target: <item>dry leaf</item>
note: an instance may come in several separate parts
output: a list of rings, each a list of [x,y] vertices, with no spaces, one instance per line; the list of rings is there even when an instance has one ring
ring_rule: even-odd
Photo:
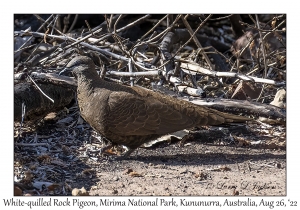
[[[237,191],[234,187],[233,192],[233,196],[235,196],[239,195],[239,191]]]
[[[273,29],[274,29],[276,25],[276,18],[274,18],[271,23],[272,30]]]
[[[48,154],[44,154],[42,155],[41,155],[38,157],[37,158],[38,161],[44,163],[50,163],[51,158]]]
[[[127,169],[122,173],[124,174],[128,174],[134,171],[130,168],[129,168]]]
[[[250,146],[251,142],[250,144],[250,141],[244,139],[244,138],[233,135],[232,136],[235,140],[236,141],[238,142],[237,146],[239,147],[246,146]]]
[[[89,194],[83,186],[81,189],[75,188],[72,190],[72,196],[89,196]]]
[[[134,172],[131,172],[130,171],[129,176],[136,177],[140,177],[144,176],[138,173],[133,171]]]
[[[109,155],[118,155],[111,149],[108,149],[104,151],[102,152]]]
[[[57,188],[61,186],[58,184],[53,184],[47,187],[48,191],[50,191],[54,192],[56,188],[57,190]]]
[[[220,172],[223,171],[221,172],[227,171],[231,171],[231,169],[229,167],[225,166],[221,167],[220,167],[213,169],[206,169],[209,171],[215,171]]]

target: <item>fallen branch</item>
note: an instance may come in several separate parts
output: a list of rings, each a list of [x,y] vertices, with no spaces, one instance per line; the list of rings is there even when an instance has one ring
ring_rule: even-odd
[[[286,123],[286,114],[285,109],[281,109],[275,106],[254,102],[238,100],[228,99],[195,99],[193,100],[183,99],[195,104],[208,107],[214,109],[225,112],[229,112],[233,114],[239,114],[248,115],[248,116],[252,115],[256,117],[264,117],[275,120],[279,123],[284,124]]]
[[[46,84],[38,83],[40,88],[48,95],[53,99],[54,99],[54,103],[47,99],[33,84],[25,82],[26,83],[20,83],[14,86],[14,120],[20,121],[22,118],[22,104],[25,103],[26,109],[25,120],[33,121],[37,119],[40,119],[52,111],[56,111],[60,110],[71,102],[74,97],[74,93],[72,89],[60,86],[53,84]]]
[[[187,73],[191,73],[191,71],[195,73],[198,73],[206,75],[213,77],[233,77],[244,80],[245,81],[252,81],[258,83],[263,83],[278,86],[276,87],[284,86],[285,84],[285,82],[277,82],[273,80],[260,78],[251,76],[244,75],[239,73],[231,72],[220,72],[212,70],[206,69],[197,64],[189,63],[184,62],[184,60],[181,60],[181,68]]]
[[[102,49],[89,44],[85,42],[80,42],[79,44],[86,47],[90,49],[104,54],[108,56],[110,56],[116,59],[121,59],[119,60],[127,61],[128,63],[128,58],[125,57]],[[65,36],[51,35],[47,35],[47,37],[49,37],[57,39],[62,41],[66,41],[68,40],[73,42],[77,42],[78,40],[68,36],[64,35]],[[38,37],[44,37],[45,35],[44,33],[34,32],[26,32],[29,34]]]
[[[242,114],[247,116],[262,117],[275,120],[277,123],[284,124],[286,123],[286,114],[285,109],[281,109],[275,106],[271,105],[264,104],[256,102],[239,100],[230,99],[208,98],[203,99],[197,98],[188,98],[179,96],[174,92],[160,85],[152,85],[153,90],[160,92],[163,94],[169,95],[183,100],[188,101],[197,105],[208,107],[220,111],[224,112],[238,115]]]
[[[126,72],[110,71],[106,72],[106,75],[125,76],[128,77],[132,77],[149,76],[157,76],[162,74],[163,73],[159,70],[154,70],[156,71],[152,71],[138,72]]]

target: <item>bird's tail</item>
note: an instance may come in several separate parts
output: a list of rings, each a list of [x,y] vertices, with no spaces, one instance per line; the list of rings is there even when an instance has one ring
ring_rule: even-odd
[[[209,116],[211,119],[212,117],[211,122],[216,122],[211,124],[213,124],[218,125],[216,124],[229,123],[239,123],[253,120],[253,119],[246,117],[232,114],[216,111],[218,110],[209,110],[211,111],[209,115]]]

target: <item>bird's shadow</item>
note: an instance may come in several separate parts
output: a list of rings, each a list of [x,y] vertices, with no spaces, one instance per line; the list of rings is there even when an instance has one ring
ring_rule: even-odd
[[[149,155],[145,156],[137,155],[133,155],[124,159],[116,160],[119,161],[138,161],[146,163],[150,163],[170,165],[209,165],[232,164],[236,163],[240,163],[251,160],[254,161],[273,159],[282,159],[282,160],[286,159],[286,154],[274,154],[270,153],[258,154],[247,154],[243,153],[239,154],[219,153],[212,153],[208,154],[198,153],[190,153],[188,154],[180,154],[158,155]]]

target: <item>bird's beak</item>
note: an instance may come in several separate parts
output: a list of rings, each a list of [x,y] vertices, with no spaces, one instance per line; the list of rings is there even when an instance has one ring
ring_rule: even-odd
[[[71,71],[71,69],[67,67],[65,68],[61,71],[60,70],[59,75],[64,75],[66,73]]]

